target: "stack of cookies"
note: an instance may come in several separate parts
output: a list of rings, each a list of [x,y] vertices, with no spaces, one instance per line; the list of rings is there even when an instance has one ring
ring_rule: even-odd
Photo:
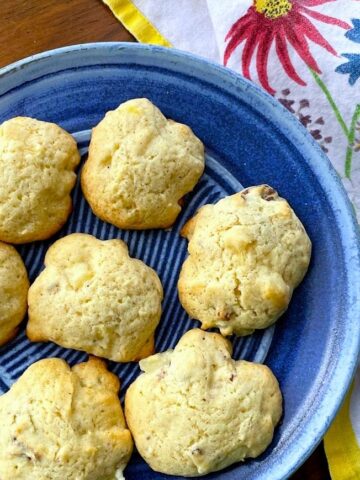
[[[153,470],[167,474],[194,477],[220,470],[234,463],[259,456],[269,445],[282,414],[282,397],[277,380],[267,366],[232,359],[231,335],[244,336],[273,324],[287,309],[294,289],[303,279],[310,261],[311,243],[302,224],[286,201],[267,185],[254,186],[224,198],[214,205],[205,205],[183,226],[182,235],[188,239],[188,256],[182,267],[178,283],[179,300],[190,317],[201,322],[201,328],[186,332],[173,350],[154,353],[154,333],[161,319],[163,290],[158,274],[143,262],[129,256],[127,245],[119,239],[100,240],[91,235],[78,232],[59,239],[47,250],[44,269],[30,287],[26,269],[18,252],[11,244],[21,244],[49,238],[61,229],[71,213],[71,191],[75,183],[80,157],[74,139],[58,125],[18,116],[0,125],[0,338],[0,346],[14,337],[28,311],[27,336],[33,342],[53,342],[64,347],[84,351],[91,355],[88,361],[70,368],[62,359],[44,359],[33,364],[0,400],[0,480],[119,480],[131,456],[134,442],[140,454]],[[122,229],[163,229],[171,227],[181,211],[185,195],[193,190],[205,168],[204,146],[189,127],[167,119],[148,99],[132,99],[107,114],[93,130],[88,157],[81,174],[82,192],[96,216]],[[142,372],[126,392],[124,416],[118,395],[120,384],[101,359],[123,362],[139,362]],[[205,332],[211,328],[221,333]]]

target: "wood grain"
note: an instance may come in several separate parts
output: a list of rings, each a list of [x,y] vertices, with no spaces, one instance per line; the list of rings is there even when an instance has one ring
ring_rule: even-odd
[[[0,0],[0,43],[1,47],[0,60],[0,66],[4,66],[10,63],[33,54],[46,50],[73,44],[101,41],[132,41],[133,37],[123,28],[105,5],[99,0]]]
[[[314,452],[299,470],[291,478],[291,480],[331,480],[323,445],[323,441],[321,444]]]
[[[100,0],[0,0],[0,43],[1,47],[0,60],[0,67],[28,56],[42,51],[73,44],[100,41],[134,41],[133,37],[126,30],[114,17],[109,10]],[[331,480],[322,444],[293,477],[292,480]]]

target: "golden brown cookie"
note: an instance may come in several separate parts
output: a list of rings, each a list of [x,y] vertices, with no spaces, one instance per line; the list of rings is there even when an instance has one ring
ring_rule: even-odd
[[[27,308],[27,295],[29,287],[29,283],[26,268],[19,254],[13,246],[0,242],[0,345],[4,344],[15,336],[19,325],[25,316]]]
[[[219,334],[194,329],[186,333],[173,350],[157,354],[141,361],[140,366],[143,372],[128,389],[125,401],[125,416],[138,450],[147,463],[156,471],[172,475],[197,476],[220,470],[234,463],[259,456],[272,441],[274,429],[282,415],[282,398],[277,380],[267,366],[243,361],[234,361],[231,357],[231,344]]]
[[[154,345],[154,331],[160,320],[163,293],[161,283],[155,271],[141,261],[130,257],[125,243],[117,239],[102,241],[88,234],[72,234],[57,241],[49,249],[45,258],[45,268],[30,287],[28,299],[29,307],[29,320],[27,328],[27,335],[31,341],[52,341],[62,346],[85,351],[92,354],[120,362],[137,360],[153,353]]]
[[[288,307],[294,288],[301,282],[308,268],[311,252],[311,243],[302,224],[285,199],[279,197],[276,191],[267,185],[263,185],[245,189],[237,194],[226,197],[214,205],[205,205],[184,227],[182,233],[189,241],[188,249],[189,255],[182,267],[178,284],[180,302],[191,317],[200,320],[204,329],[218,327],[223,335],[246,335],[257,329],[265,328],[275,322]]]
[[[91,357],[88,362],[79,364],[71,368],[61,359],[53,358],[39,361],[29,367],[7,393],[0,397],[0,479],[5,480],[111,480],[123,478],[121,474],[131,456],[133,445],[131,435],[126,426],[118,395],[120,385],[117,377],[108,371],[101,360]]]
[[[120,228],[132,229],[166,228],[173,224],[181,210],[181,198],[193,189],[204,170],[204,146],[187,126],[166,119],[159,109],[147,99],[133,99],[122,104],[115,110],[107,113],[105,117],[93,130],[88,159],[83,169],[81,179],[83,192],[95,214],[103,220],[111,223]]]
[[[0,125],[0,207],[0,239],[6,242],[19,244],[48,238],[60,229],[66,221],[71,211],[72,204],[70,194],[76,180],[75,169],[79,163],[80,159],[76,143],[71,135],[55,124],[41,121],[26,117],[16,117]]]

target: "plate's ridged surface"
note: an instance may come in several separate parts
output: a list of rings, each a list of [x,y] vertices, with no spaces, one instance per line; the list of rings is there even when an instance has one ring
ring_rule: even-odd
[[[22,246],[18,248],[27,267],[31,283],[42,269],[44,256],[48,247],[55,239],[74,232],[90,233],[100,239],[120,238],[128,244],[131,256],[141,259],[157,271],[164,288],[163,314],[156,335],[156,351],[162,351],[175,346],[182,332],[194,327],[194,322],[190,320],[178,301],[177,292],[177,281],[182,264],[186,256],[187,241],[179,236],[183,223],[192,216],[199,207],[207,203],[213,203],[225,196],[241,189],[241,184],[220,165],[211,155],[206,155],[206,171],[196,188],[189,196],[182,212],[173,228],[168,230],[136,231],[125,231],[103,222],[93,214],[81,192],[79,175],[73,195],[74,210],[69,220],[61,232],[48,242],[40,242]],[[28,341],[24,331],[15,340],[0,351],[0,393],[5,392],[30,364],[39,359],[52,356],[63,358],[72,364],[84,360],[87,354],[61,348],[51,343],[38,345]],[[234,357],[261,362],[265,359],[272,340],[274,326],[264,332],[260,331],[254,335],[234,340]],[[133,363],[123,364],[112,363],[111,368],[122,380],[122,398],[127,387],[139,373],[138,365]],[[86,157],[91,131],[73,132],[83,157]]]
[[[278,189],[281,195],[287,198],[304,224],[313,243],[313,256],[308,276],[296,291],[289,309],[275,328],[235,342],[235,356],[266,361],[279,379],[285,402],[285,414],[271,446],[260,458],[207,477],[231,480],[278,480],[287,478],[318,443],[340,404],[356,367],[360,337],[358,318],[360,307],[360,262],[358,229],[345,194],[335,173],[319,148],[295,119],[274,100],[246,81],[229,71],[183,53],[149,46],[116,44],[96,44],[65,48],[23,61],[0,71],[0,122],[15,115],[26,115],[58,123],[77,137],[81,150],[85,153],[90,130],[111,109],[129,98],[148,97],[169,117],[187,123],[204,142],[208,152],[206,174],[188,199],[187,205],[171,231],[125,232],[99,221],[91,214],[78,186],[74,193],[75,210],[65,228],[51,240],[20,248],[33,280],[41,268],[45,250],[58,237],[73,231],[89,232],[101,238],[122,237],[129,245],[131,255],[141,258],[158,271],[165,288],[164,314],[156,336],[156,350],[163,350],[174,345],[185,330],[193,326],[178,303],[176,289],[178,272],[186,253],[186,241],[179,237],[179,229],[201,204],[211,202],[244,186],[267,183]],[[0,349],[0,391],[5,391],[30,363],[39,358],[60,355],[72,363],[84,358],[84,354],[59,348],[52,344],[29,344],[22,332],[12,343]],[[127,480],[170,478],[151,471],[135,454],[126,472]],[[112,363],[110,367],[122,378],[122,394],[138,370],[136,365],[118,365]]]

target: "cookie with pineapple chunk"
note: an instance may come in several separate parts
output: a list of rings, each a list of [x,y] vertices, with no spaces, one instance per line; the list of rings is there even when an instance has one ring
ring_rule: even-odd
[[[29,287],[29,283],[26,268],[19,254],[13,246],[0,242],[0,346],[11,340],[16,335],[18,328],[26,313],[27,309],[27,296]]]
[[[17,117],[4,122],[0,126],[0,171],[5,172],[0,175],[0,240],[11,243],[19,244],[48,238],[60,229],[66,221],[71,211],[72,205],[70,194],[76,180],[75,169],[80,162],[80,158],[75,141],[71,135],[55,124],[26,117]]]
[[[243,361],[236,361],[231,358],[231,343],[219,334],[194,329],[187,332],[180,340],[174,350],[154,355],[140,362],[143,372],[127,390],[125,402],[125,416],[139,453],[153,470],[167,474],[194,477],[218,471],[234,463],[259,456],[272,441],[274,430],[282,414],[282,397],[277,380],[267,366]]]
[[[31,286],[28,294],[29,318],[27,329],[28,338],[33,341],[52,341],[64,347],[82,350],[95,355],[119,362],[135,361],[154,352],[154,331],[160,320],[163,292],[161,283],[155,271],[141,261],[130,257],[125,243],[117,239],[102,241],[88,234],[73,234],[62,238],[53,244],[48,251],[45,258],[45,268]]]
[[[108,371],[101,360],[94,358],[70,368],[64,360],[53,358],[38,361],[28,368],[7,393],[0,397],[0,479],[5,480],[38,480],[42,479],[61,480],[97,480],[123,478],[121,474],[131,456],[133,445],[131,435],[126,426],[118,394],[120,385],[117,377]]]
[[[258,329],[263,329],[275,322],[288,307],[294,288],[301,282],[308,268],[311,252],[311,242],[302,224],[286,200],[280,197],[275,190],[267,185],[261,185],[246,189],[236,194],[226,197],[215,204],[202,207],[194,217],[183,226],[182,234],[189,240],[188,249],[189,255],[182,267],[178,284],[179,295],[182,305],[192,318],[200,320],[204,329],[218,327],[223,335],[247,335]]]
[[[188,126],[166,119],[159,109],[148,100],[143,98],[130,100],[122,104],[116,109],[107,113],[102,121],[93,129],[87,161],[83,169],[81,179],[83,192],[94,213],[103,220],[125,229],[138,229],[167,228],[174,223],[181,209],[182,197],[193,189],[204,171],[204,146]]]

